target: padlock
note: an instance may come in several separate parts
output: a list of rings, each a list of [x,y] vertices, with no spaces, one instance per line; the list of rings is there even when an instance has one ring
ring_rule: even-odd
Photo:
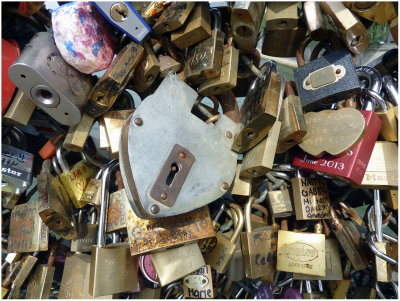
[[[159,75],[160,68],[160,64],[153,50],[148,41],[143,42],[144,54],[142,59],[139,63],[135,70],[132,81],[126,86],[132,86],[133,90],[140,93],[146,91],[153,83]]]
[[[21,91],[18,88],[12,101],[8,108],[3,117],[3,122],[17,126],[26,126],[28,123],[36,107],[35,103],[26,95]]]
[[[49,139],[38,152],[40,156],[41,156],[43,160],[50,159],[57,154],[56,153],[57,146],[60,142],[66,135],[66,134],[65,130],[58,135]]]
[[[18,195],[11,192],[8,192],[2,191],[1,194],[2,207],[8,209],[13,210],[19,200],[21,195]]]
[[[279,116],[277,115],[282,88],[282,76],[276,73],[276,63],[273,61],[267,61],[261,68],[260,70],[264,76],[262,79],[258,78],[253,82],[244,102],[240,110],[240,119],[238,133],[235,137],[232,149],[237,152],[242,153],[253,147],[265,138]]]
[[[384,192],[386,196],[386,203],[388,207],[392,209],[397,211],[398,209],[398,190],[384,190]]]
[[[266,23],[264,30],[264,40],[262,46],[262,54],[279,57],[292,57],[296,55],[296,47],[304,38],[307,32],[307,28],[298,17],[298,7],[297,3],[281,2],[267,2]]]
[[[260,28],[264,14],[266,4],[262,2],[254,2],[238,1],[234,3],[232,8],[231,19],[231,25],[234,39],[236,43],[240,49],[250,50],[257,47],[257,39]]]
[[[68,194],[69,197],[75,208],[82,208],[85,204],[80,201],[83,193],[91,178],[93,178],[98,169],[95,166],[84,160],[77,163],[71,168],[66,161],[62,152],[63,150],[61,144],[57,148],[56,154],[57,160],[60,165],[62,172],[59,176],[60,180]]]
[[[297,177],[292,179],[292,185],[295,209],[296,213],[296,220],[322,219],[329,219],[329,213],[330,201],[327,184],[325,180],[315,178],[307,177],[303,177],[298,168],[296,176]]]
[[[69,128],[68,132],[65,137],[63,144],[63,148],[75,152],[82,152],[88,136],[94,122],[94,118],[86,113],[84,113],[79,123]]]
[[[177,30],[171,33],[171,42],[177,47],[182,50],[200,42],[211,36],[211,19],[208,4],[204,3],[197,3],[184,25]]]
[[[388,108],[384,100],[378,93],[374,93],[366,89],[367,95],[374,94],[370,96],[374,96],[377,104],[380,109],[376,114],[382,121],[382,126],[380,136],[382,140],[394,142],[398,142],[398,132],[397,119],[395,113],[395,108],[393,107]]]
[[[236,211],[237,216],[238,220],[237,224],[230,238],[228,238],[224,235],[219,232],[216,233],[217,242],[214,249],[209,253],[204,255],[204,258],[207,264],[220,273],[224,273],[237,247],[236,243],[242,230],[244,223],[243,213],[240,208],[237,204],[230,204],[230,208]]]
[[[110,147],[110,155],[112,159],[117,159],[119,154],[119,148],[120,136],[121,130],[126,120],[134,111],[134,108],[129,110],[123,110],[109,111],[103,114],[101,118],[104,120],[105,129],[108,139]]]
[[[107,213],[106,226],[106,233],[125,230],[127,229],[126,218],[127,207],[129,204],[126,195],[125,189],[120,189],[110,194],[110,196]]]
[[[99,169],[94,178],[91,178],[86,187],[81,197],[80,202],[86,204],[90,204],[94,206],[100,206],[101,192],[101,178],[103,170],[103,168]]]
[[[144,54],[144,50],[142,46],[132,41],[121,50],[103,75],[92,89],[87,99],[87,104],[85,108],[86,113],[93,117],[98,117],[110,109],[119,96],[123,91],[133,75],[133,71],[139,63]]]
[[[344,155],[348,151],[362,139],[366,131],[366,123],[363,115],[357,109],[347,107],[339,110],[324,110],[317,113],[315,112],[309,112],[304,115],[305,120],[308,131],[301,141],[298,145],[305,152],[315,157],[322,157],[324,154],[328,154],[337,157]]]
[[[325,252],[325,235],[321,234],[293,232],[284,230],[279,230],[278,233],[277,260],[277,270],[282,271],[293,272],[311,275],[325,276],[326,271]]]
[[[242,163],[240,162],[239,161],[237,165],[235,177],[227,193],[234,195],[245,196],[249,196],[253,193],[252,179],[247,178],[243,178],[240,176],[240,172],[242,168]]]
[[[40,217],[42,222],[51,230],[58,235],[65,239],[70,240],[78,236],[78,227],[73,213],[72,204],[65,189],[58,178],[52,175],[50,170],[51,160],[48,159],[43,162],[42,171],[37,177],[38,203],[39,203],[37,212]]]
[[[326,30],[325,23],[320,7],[318,3],[313,1],[308,1],[303,4],[303,9],[308,30],[311,38],[315,41],[319,41],[324,40],[327,34]]]
[[[281,128],[279,133],[279,137],[278,144],[276,149],[276,153],[280,154],[286,151],[302,141],[303,137],[307,134],[307,128],[300,99],[298,96],[294,95],[293,87],[292,86],[292,82],[286,82],[285,87],[286,98],[282,100],[281,111],[279,116],[279,120],[281,123]]]
[[[32,179],[32,174],[34,155],[25,151],[8,145],[2,144],[2,191],[13,193],[17,195],[21,195],[31,185]]]
[[[15,206],[11,213],[10,227],[9,231],[7,253],[22,253],[40,251],[47,251],[48,247],[48,243],[49,229],[42,221],[38,214],[39,204],[38,200],[31,200],[30,202]]]
[[[205,265],[193,273],[188,275],[183,278],[183,285],[184,295],[186,298],[203,299],[209,299],[214,298],[213,281],[211,270],[211,268],[209,265]]]
[[[96,220],[96,211],[94,207],[93,206],[92,211],[90,214],[90,223],[86,224],[85,223],[86,233],[83,237],[78,237],[74,239],[71,240],[71,246],[70,248],[71,252],[90,252],[91,250],[92,245],[96,244],[97,227]],[[81,224],[80,220],[78,223]]]
[[[89,288],[89,294],[94,297],[99,296],[123,292],[135,289],[137,285],[138,269],[138,257],[131,257],[129,250],[129,245],[125,243],[106,245],[106,212],[108,205],[109,197],[108,192],[111,175],[113,171],[119,167],[119,163],[114,159],[105,166],[102,177],[100,214],[99,218],[97,240],[97,244],[92,246],[91,255],[90,277]]]
[[[371,98],[365,98],[361,112],[365,120],[367,128],[363,139],[344,155],[340,157],[335,157],[327,155],[318,159],[301,152],[296,154],[292,164],[295,166],[301,167],[318,174],[323,173],[347,183],[356,185],[360,185],[362,181],[372,153],[377,138],[381,128],[382,122],[373,111],[375,104],[375,100]],[[357,67],[357,71],[361,77],[366,77],[369,81],[369,86],[376,90],[379,85],[378,77],[374,75],[378,72],[373,68],[365,66]]]
[[[345,299],[350,286],[350,284],[351,280],[343,279],[345,280],[329,281],[328,280],[328,285],[330,293],[331,293],[332,299]]]
[[[193,242],[179,247],[174,248],[161,251],[157,251],[150,253],[151,260],[157,273],[161,288],[162,287],[179,279],[188,274],[206,265],[197,242]]]
[[[306,293],[303,293],[303,298],[306,299],[323,299],[327,298],[327,296],[326,291],[325,293],[322,286],[322,282],[319,280],[318,279],[319,286],[319,292],[313,292],[311,286],[311,281],[309,280],[305,280],[306,286]]]
[[[326,268],[326,272],[325,276],[306,275],[298,273],[293,273],[293,279],[298,280],[320,280],[318,281],[325,280],[323,281],[330,280],[343,280],[343,275],[339,250],[338,245],[335,239],[329,239],[326,232],[325,234],[326,238],[325,239],[325,254]],[[322,225],[320,221],[317,221],[314,227],[316,233],[321,234],[322,232]]]
[[[189,48],[184,69],[184,79],[195,85],[202,83],[208,80],[220,76],[223,57],[223,48],[225,35],[221,28],[221,12],[217,9],[210,9],[211,19],[211,37],[208,38]]]
[[[170,56],[164,55],[159,55],[158,58],[160,65],[160,76],[161,78],[165,78],[166,77],[168,73],[177,73],[181,68],[181,64],[175,60]]]
[[[255,199],[252,195],[246,204],[244,209],[245,213],[245,226],[246,232],[241,233],[241,239],[244,264],[247,278],[254,279],[263,276],[265,276],[269,273],[274,273],[276,264],[276,259],[277,237],[279,227],[275,225],[254,229],[253,231],[250,218],[251,212],[251,206]]]
[[[271,218],[278,218],[291,216],[294,214],[293,203],[291,195],[287,188],[287,184],[285,182],[282,186],[281,189],[273,190],[272,183],[268,181],[268,191],[267,195],[269,207],[271,214]]]
[[[88,95],[92,87],[90,76],[81,73],[72,67],[63,59],[54,42],[53,36],[47,32],[41,32],[34,36],[25,49],[9,69],[8,73],[11,80],[22,92],[33,100],[36,104],[40,108],[60,123],[66,125],[74,125],[78,123],[82,116],[82,112]]]
[[[222,93],[218,96],[224,113],[215,124],[207,124],[190,113],[197,97],[197,93],[174,75],[169,74],[163,81],[154,94],[148,97],[126,122],[121,134],[120,151],[121,172],[130,204],[136,215],[142,218],[171,216],[184,213],[203,206],[223,195],[228,189],[234,177],[237,159],[237,154],[231,151],[233,136],[236,131],[238,115],[237,101],[227,92]],[[142,140],[160,130],[163,134],[156,142],[156,148],[153,139]],[[205,177],[197,177],[209,168],[213,168],[216,172]],[[191,138],[200,136],[209,138],[200,140]],[[135,141],[140,141],[141,148],[135,148],[139,143]],[[163,127],[167,122],[171,126],[167,128]],[[176,105],[170,106],[171,98]],[[149,123],[150,119],[159,121]],[[146,172],[141,172],[144,167]],[[150,168],[149,163],[154,165]],[[191,202],[186,201],[191,198]]]
[[[195,2],[176,2],[168,6],[162,13],[155,24],[152,28],[154,32],[159,34],[161,33],[165,33],[173,31],[177,29],[183,25],[187,19],[189,15],[195,6]]]
[[[361,239],[360,233],[353,223],[352,221],[340,221],[333,207],[331,205],[330,210],[330,217],[332,222],[333,228],[333,232],[340,244],[344,250],[353,267],[356,271],[361,270],[367,267],[367,261]]]
[[[348,1],[342,3],[347,7],[353,12],[361,17],[379,24],[384,24],[392,20],[397,17],[397,13],[394,5],[390,2],[360,2],[362,3],[354,2],[346,2]]]
[[[343,3],[321,2],[320,4],[322,9],[327,17],[329,23],[333,26],[340,37],[352,53],[359,54],[367,48],[369,40],[366,28],[364,26],[358,19],[349,9],[345,7]]]
[[[28,299],[48,299],[50,295],[50,291],[54,276],[55,272],[55,268],[54,266],[57,247],[57,243],[52,243],[49,252],[48,262],[47,260],[47,265],[42,264],[37,267],[33,275],[30,279],[28,284],[26,293],[25,298]]]
[[[347,99],[357,94],[361,91],[360,84],[351,53],[346,49],[337,50],[332,52],[325,56],[316,59],[306,64],[304,60],[304,51],[307,44],[311,42],[309,35],[300,45],[296,53],[297,62],[299,67],[293,71],[297,87],[298,94],[304,111],[317,109],[342,99]]]
[[[137,43],[141,43],[152,30],[140,16],[131,3],[127,2],[109,2],[95,1],[91,3],[103,14],[103,15],[108,21],[127,35]]]
[[[230,90],[234,88],[237,84],[237,75],[239,56],[239,51],[235,47],[231,45],[224,48],[223,53],[221,71],[219,76],[215,78],[209,80],[199,85],[198,94],[207,96],[220,94],[223,90]]]
[[[106,69],[110,64],[114,56],[117,41],[112,32],[112,27],[93,4],[93,2],[76,2],[68,5],[62,5],[53,10],[51,16],[52,27],[54,34],[54,42],[65,61],[74,68],[83,73],[89,74]],[[79,35],[81,39],[74,39]]]
[[[398,148],[396,144],[392,142],[382,141],[376,141],[370,160],[367,167],[362,181],[361,186],[365,188],[386,190],[389,189],[396,189],[398,186]],[[386,163],[390,162],[390,164]]]

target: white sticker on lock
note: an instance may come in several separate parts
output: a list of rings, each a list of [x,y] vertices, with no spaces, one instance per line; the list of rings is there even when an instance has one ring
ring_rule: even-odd
[[[203,275],[188,275],[184,277],[184,282],[187,287],[191,289],[202,289],[208,286],[209,281],[207,277]]]

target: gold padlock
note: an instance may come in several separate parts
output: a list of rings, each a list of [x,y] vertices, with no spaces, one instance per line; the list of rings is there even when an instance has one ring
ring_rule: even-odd
[[[265,2],[256,2],[238,1],[234,3],[232,8],[231,19],[231,23],[233,35],[235,41],[240,49],[250,50],[257,47],[257,39],[266,6]]]
[[[28,123],[36,107],[36,104],[29,97],[24,94],[21,90],[17,89],[17,90],[11,104],[9,106],[3,117],[3,121],[6,123],[18,126],[26,126]]]
[[[90,92],[85,110],[90,116],[98,117],[110,109],[120,94],[122,93],[133,74],[134,70],[139,63],[143,56],[144,50],[142,46],[132,41],[121,50],[103,75]]]
[[[366,29],[362,23],[353,15],[349,9],[344,6],[342,2],[320,2],[321,7],[326,15],[328,20],[331,24],[336,30],[340,37],[349,49],[349,50],[355,54],[359,54],[363,51],[368,47],[368,34]]]
[[[207,3],[197,3],[185,24],[177,30],[171,33],[171,42],[177,47],[182,50],[200,42],[207,38],[211,36],[211,16],[210,18],[209,8]]]
[[[177,29],[183,25],[188,17],[193,8],[194,8],[195,4],[194,2],[175,2],[168,6],[163,12],[155,24],[152,29],[156,33],[164,33],[173,31]]]
[[[71,240],[71,245],[70,250],[73,252],[91,252],[91,248],[96,242],[97,229],[96,218],[96,210],[93,206],[92,210],[93,209],[90,215],[90,222],[91,223],[83,225],[85,226],[85,235],[81,237],[81,236]],[[78,222],[81,228],[81,222],[78,218]]]
[[[398,209],[398,190],[385,190],[384,192],[386,196],[386,203],[388,207],[392,209],[397,211]]]
[[[99,121],[99,146],[100,150],[109,150],[110,144],[106,133],[104,121],[102,118],[99,118],[98,123]]]
[[[165,78],[166,77],[168,73],[174,73],[178,72],[181,68],[181,64],[175,60],[171,57],[166,55],[159,55],[158,58],[160,65],[160,76],[161,78]]]
[[[82,151],[90,131],[94,122],[94,118],[86,113],[84,113],[79,123],[75,125],[70,127],[63,143],[63,148],[75,152],[80,152]]]
[[[209,299],[214,298],[214,294],[212,273],[210,265],[205,265],[193,273],[188,275],[183,278],[183,285],[184,295],[186,298],[205,299]]]
[[[348,7],[351,11],[364,18],[379,24],[384,24],[392,20],[397,17],[397,12],[394,6],[391,2],[383,2],[379,1],[375,2],[346,2],[348,1],[342,3]]]
[[[250,217],[251,213],[252,204],[256,199],[251,195],[244,208],[245,212],[244,216],[245,220],[245,226],[246,232],[241,232],[241,240],[243,257],[243,261],[245,269],[246,278],[254,279],[260,277],[265,276],[269,273],[274,273],[276,270],[276,258],[277,238],[279,227],[277,224],[259,228],[253,230]]]
[[[268,192],[267,197],[269,201],[268,202],[272,218],[276,218],[292,216],[294,214],[293,203],[289,190],[287,188],[287,184],[284,182],[280,190],[273,190],[273,186],[271,182],[267,182]]]
[[[318,3],[313,1],[308,1],[303,4],[303,8],[306,22],[309,33],[311,38],[316,41],[320,41],[326,38],[327,33],[323,16],[320,7]]]
[[[242,163],[238,163],[234,180],[233,180],[232,184],[227,192],[228,193],[234,195],[245,196],[249,196],[252,194],[253,190],[252,183],[252,179],[250,178],[243,178],[240,176],[240,172],[242,168]]]

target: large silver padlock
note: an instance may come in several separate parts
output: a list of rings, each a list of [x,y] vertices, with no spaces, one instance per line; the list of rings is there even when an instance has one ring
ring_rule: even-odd
[[[34,36],[21,54],[11,66],[8,73],[10,79],[24,94],[28,96],[44,111],[60,123],[69,126],[77,124],[80,120],[82,115],[82,111],[87,101],[87,97],[92,87],[90,75],[86,75],[78,71],[68,64],[62,57],[54,41],[53,35],[48,32],[39,32]]]
[[[119,156],[121,167],[121,172],[129,201],[136,215],[142,218],[172,216],[188,212],[206,205],[222,196],[229,188],[234,178],[236,169],[237,155],[231,148],[237,127],[238,115],[238,106],[235,98],[230,91],[218,95],[224,114],[220,116],[215,124],[202,121],[191,112],[198,95],[194,90],[173,74],[168,74],[155,92],[146,98],[127,121],[122,129]]]

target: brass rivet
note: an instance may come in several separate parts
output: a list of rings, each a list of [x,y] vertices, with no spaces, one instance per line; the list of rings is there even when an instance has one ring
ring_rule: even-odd
[[[226,134],[225,135],[227,139],[231,139],[233,135],[232,136],[232,132],[228,131],[224,133]]]
[[[142,126],[143,122],[141,118],[135,118],[134,121],[135,125],[140,126]]]
[[[154,205],[151,206],[150,211],[154,214],[158,214],[160,210],[159,206],[154,204]]]
[[[340,74],[341,72],[340,68],[339,70],[338,68],[336,71],[336,74]]]
[[[181,151],[181,152],[178,153],[178,157],[181,159],[185,159],[186,157],[186,153]]]
[[[228,190],[229,188],[229,184],[226,182],[222,182],[221,186],[223,190]]]
[[[307,87],[309,84],[310,86],[310,81],[308,79],[306,82]]]
[[[161,193],[160,197],[162,200],[166,200],[168,196],[167,193],[163,192],[164,193]]]

